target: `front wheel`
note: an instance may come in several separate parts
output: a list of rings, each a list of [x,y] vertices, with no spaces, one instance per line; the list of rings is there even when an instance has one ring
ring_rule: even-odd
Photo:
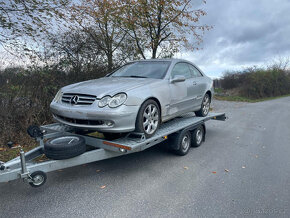
[[[209,94],[206,93],[203,99],[200,110],[195,112],[196,116],[204,117],[208,115],[210,107],[211,100]]]
[[[138,113],[136,121],[136,131],[139,132],[144,133],[147,139],[153,136],[159,127],[160,123],[160,109],[157,103],[153,100],[149,99],[143,103]]]

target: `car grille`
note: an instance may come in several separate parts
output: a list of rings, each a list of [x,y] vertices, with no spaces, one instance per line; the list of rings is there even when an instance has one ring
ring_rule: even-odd
[[[67,122],[74,124],[87,125],[95,125],[93,126],[103,125],[104,123],[104,121],[100,120],[92,120],[76,119],[70,118],[54,114],[54,116],[55,116],[60,119]]]
[[[62,96],[62,102],[65,103],[75,105],[91,105],[96,100],[96,96],[92,95],[83,94],[71,93],[64,93]]]

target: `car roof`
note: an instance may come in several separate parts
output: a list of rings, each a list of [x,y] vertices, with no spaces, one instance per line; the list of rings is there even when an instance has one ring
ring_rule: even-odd
[[[166,61],[174,63],[179,62],[185,62],[192,63],[184,59],[170,58],[164,58],[162,59],[146,59],[131,61],[134,62],[159,62]]]

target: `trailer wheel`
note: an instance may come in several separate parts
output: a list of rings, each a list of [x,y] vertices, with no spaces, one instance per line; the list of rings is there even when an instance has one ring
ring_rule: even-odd
[[[60,136],[62,137],[53,138],[47,141],[44,145],[44,153],[48,158],[56,160],[68,159],[82,154],[86,151],[86,147],[85,140],[83,137],[75,136]]]
[[[204,127],[201,125],[195,129],[192,133],[192,142],[191,146],[194,147],[199,147],[202,143],[204,140]]]
[[[188,153],[191,146],[191,132],[188,130],[184,130],[179,133],[174,134],[171,136],[173,140],[172,139],[173,146],[172,148],[174,153],[180,156],[183,156],[187,154]]]
[[[45,173],[41,171],[35,171],[37,172],[33,172],[30,176],[32,181],[28,183],[31,185],[31,186],[37,188],[35,187],[39,187],[43,185],[44,185],[47,179],[47,177]]]

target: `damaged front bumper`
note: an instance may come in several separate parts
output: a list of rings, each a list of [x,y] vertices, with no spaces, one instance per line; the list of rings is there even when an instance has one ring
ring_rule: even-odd
[[[99,108],[96,101],[91,105],[72,105],[64,103],[60,103],[52,102],[50,106],[51,111],[55,120],[61,123],[78,128],[95,130],[101,132],[110,132],[114,133],[123,132],[130,132],[135,130],[135,123],[139,108],[139,106],[132,106],[122,105],[116,108],[110,108],[107,106],[103,108]]]

